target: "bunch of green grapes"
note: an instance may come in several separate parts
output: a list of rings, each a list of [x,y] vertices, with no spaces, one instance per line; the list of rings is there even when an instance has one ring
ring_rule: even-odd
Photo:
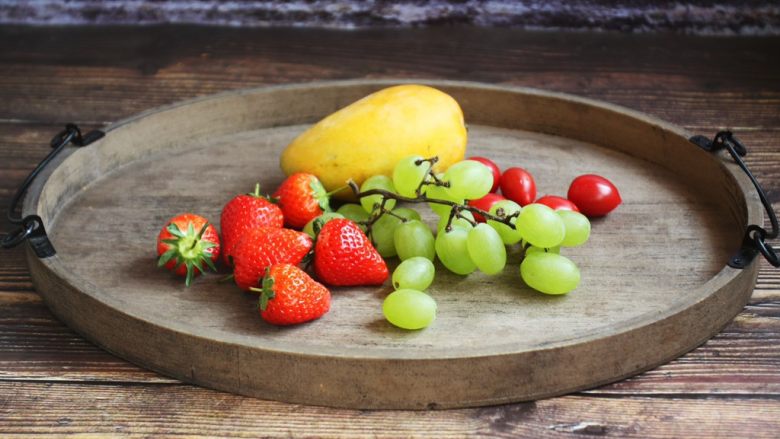
[[[424,159],[419,156],[410,156],[398,162],[391,177],[374,176],[366,180],[360,188],[361,193],[377,188],[385,193],[360,197],[362,211],[355,205],[343,205],[338,213],[367,225],[376,248],[383,257],[398,256],[402,262],[393,274],[393,284],[396,290],[386,298],[383,308],[386,318],[397,326],[408,329],[417,329],[427,326],[435,319],[436,305],[432,297],[423,292],[434,279],[434,261],[437,257],[445,268],[458,275],[467,275],[477,270],[489,275],[503,272],[507,261],[507,246],[521,244],[525,250],[525,256],[520,266],[520,276],[529,287],[546,294],[565,294],[576,288],[580,281],[580,271],[571,260],[560,254],[560,248],[579,246],[588,240],[591,228],[588,218],[578,212],[563,210],[556,211],[543,204],[529,204],[524,207],[510,200],[497,201],[487,213],[468,205],[466,201],[480,199],[489,193],[493,184],[493,175],[489,168],[477,161],[466,160],[453,164],[444,174],[435,174],[431,168],[436,159]],[[422,220],[418,212],[407,207],[395,208],[396,200],[418,203],[426,201],[439,218],[436,233]],[[476,223],[472,211],[487,217],[487,223]]]

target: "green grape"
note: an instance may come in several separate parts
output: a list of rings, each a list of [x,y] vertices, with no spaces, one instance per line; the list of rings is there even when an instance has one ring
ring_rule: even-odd
[[[426,289],[430,286],[434,279],[435,269],[433,264],[430,260],[423,257],[413,257],[400,263],[393,273],[392,278],[393,287],[396,289],[410,289],[422,291]]]
[[[382,257],[387,258],[392,257],[397,255],[394,239],[395,230],[402,222],[402,218],[409,220],[418,220],[422,217],[415,210],[408,208],[399,208],[392,211],[395,216],[385,213],[372,225],[371,234],[375,247]]]
[[[408,220],[421,220],[420,214],[415,210],[411,208],[402,207],[395,209],[391,212],[398,216],[400,216]]]
[[[384,175],[375,175],[365,180],[360,189],[361,192],[367,191],[373,189],[380,189],[395,193],[395,188],[391,179]],[[370,213],[374,211],[375,206],[381,204],[383,196],[377,194],[360,198],[360,202],[366,212]],[[389,210],[395,206],[396,201],[391,199],[386,202],[385,208]]]
[[[345,204],[338,208],[336,212],[351,220],[355,222],[361,222],[369,220],[369,214],[364,210],[362,206],[354,203],[348,203],[350,204]]]
[[[392,178],[395,188],[400,195],[408,197],[415,197],[417,189],[424,180],[430,167],[430,162],[422,162],[423,157],[415,155],[404,158],[395,165]]]
[[[311,238],[315,238],[314,224],[317,220],[321,222],[320,228],[329,221],[336,218],[344,218],[344,216],[336,212],[325,212],[317,217],[311,220],[304,226],[303,231],[304,233],[308,234]]]
[[[469,211],[463,209],[460,213],[461,216],[468,218],[469,219],[459,218],[454,218],[451,224],[452,228],[459,228],[469,230],[474,227],[469,221],[469,220],[473,222],[475,221],[473,214]],[[439,221],[437,225],[437,233],[442,233],[448,221],[449,217],[449,211],[446,216],[442,216]]]
[[[565,227],[563,222],[554,210],[545,205],[535,203],[526,205],[522,210],[516,222],[516,226],[525,241],[536,247],[549,248],[560,245],[564,238],[565,234]]]
[[[576,288],[580,281],[580,272],[576,265],[566,257],[550,252],[533,252],[526,255],[520,266],[521,277],[528,286],[543,293],[555,295],[568,293]]]
[[[418,256],[424,257],[432,261],[435,257],[434,237],[432,232],[428,226],[419,220],[412,220],[402,223],[395,228],[394,235],[394,242],[398,257],[403,261]]]
[[[468,275],[476,269],[476,265],[471,259],[468,253],[467,247],[468,231],[460,228],[454,228],[449,232],[443,232],[438,234],[435,241],[435,247],[436,253],[439,259],[445,267],[454,273],[462,275]]]
[[[543,248],[532,246],[530,246],[525,249],[526,254],[528,254],[538,252],[547,252],[556,254],[560,254],[560,246],[558,246],[550,248]]]
[[[449,191],[453,197],[474,200],[481,198],[490,192],[493,184],[493,175],[490,169],[482,163],[471,160],[465,160],[456,163],[448,168],[444,176],[444,180],[450,183]]]
[[[464,204],[464,199],[462,198],[453,197],[449,192],[447,188],[443,186],[431,185],[427,185],[425,188],[425,195],[430,198],[435,199],[449,201],[459,204]],[[433,212],[440,216],[447,216],[451,208],[449,205],[434,203],[428,203]]]
[[[395,326],[405,329],[412,330],[421,329],[428,326],[435,320],[436,316],[437,306],[435,300],[427,294],[413,289],[399,289],[388,295],[383,302],[383,313],[388,321]]]
[[[394,242],[394,233],[397,226],[401,223],[400,219],[385,213],[371,226],[371,236],[374,246],[381,256],[385,258],[393,257],[397,254]]]
[[[506,264],[506,249],[502,240],[498,233],[490,226],[484,223],[480,223],[468,232],[467,245],[468,254],[479,270],[490,275],[501,272]]]
[[[565,227],[565,236],[561,244],[562,246],[569,247],[575,247],[584,244],[589,238],[591,227],[590,223],[587,217],[578,212],[566,210],[560,210],[555,212],[559,215],[563,222]]]
[[[488,219],[487,224],[494,228],[498,233],[504,244],[509,245],[515,244],[521,240],[522,236],[518,230],[500,222],[489,220]],[[493,204],[489,212],[494,215],[498,215],[498,210],[502,209],[504,215],[508,216],[521,211],[522,207],[514,201],[508,200],[502,200]],[[516,217],[511,220],[512,225],[516,223]]]

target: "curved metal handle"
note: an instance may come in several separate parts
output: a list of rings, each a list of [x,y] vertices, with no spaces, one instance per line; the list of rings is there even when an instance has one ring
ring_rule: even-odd
[[[710,152],[716,152],[722,149],[726,149],[737,164],[747,175],[757,190],[760,200],[766,211],[771,225],[771,232],[759,225],[751,224],[746,227],[741,247],[738,253],[731,258],[728,265],[734,268],[744,268],[753,260],[758,253],[762,254],[773,267],[780,267],[780,259],[775,250],[765,239],[776,239],[780,231],[776,214],[764,190],[741,158],[747,154],[747,148],[735,137],[731,131],[719,131],[712,141],[701,135],[693,136],[689,140],[693,143]]]
[[[7,213],[8,221],[21,226],[8,234],[0,237],[0,248],[12,248],[27,240],[39,258],[46,258],[57,253],[48,238],[41,218],[37,215],[15,216],[18,206],[30,185],[35,178],[69,143],[79,147],[87,145],[105,136],[104,132],[97,130],[92,131],[83,136],[78,126],[69,122],[64,129],[52,138],[51,143],[52,150],[31,172],[22,183],[11,200]]]

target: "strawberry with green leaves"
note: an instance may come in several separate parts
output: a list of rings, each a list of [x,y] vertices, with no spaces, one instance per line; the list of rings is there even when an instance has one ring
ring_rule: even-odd
[[[220,252],[220,243],[217,230],[206,219],[201,216],[189,213],[185,213],[172,218],[167,222],[158,235],[157,241],[158,265],[172,271],[178,275],[185,276],[185,284],[189,287],[194,277],[203,272],[206,266],[216,271],[214,264],[218,259]]]
[[[329,195],[317,177],[312,174],[304,173],[295,173],[286,178],[273,195],[284,213],[285,226],[297,229],[301,229],[310,221],[324,212],[330,210],[329,203]]]
[[[260,188],[258,183],[253,193],[239,195],[230,200],[224,207],[221,214],[220,225],[222,236],[222,247],[223,259],[227,265],[232,265],[231,260],[232,250],[241,237],[253,229],[264,226],[282,228],[284,221],[283,213],[279,206],[260,194]]]
[[[290,325],[302,323],[319,318],[329,310],[331,296],[329,290],[321,284],[312,279],[309,275],[295,265],[283,263],[272,265],[266,269],[261,288],[251,288],[251,290],[260,294],[259,305],[259,311],[262,318],[269,323],[276,325]]]
[[[389,273],[386,263],[357,224],[349,219],[336,219],[331,220],[324,224],[319,232],[315,246],[313,267],[317,278],[324,283],[335,286],[380,285],[387,280]]]
[[[245,291],[249,291],[251,287],[257,287],[267,268],[272,265],[282,263],[288,263],[296,265],[302,262],[313,246],[311,238],[307,234],[290,229],[271,227],[260,227],[251,230],[244,235],[233,248],[232,256],[234,267],[234,279],[237,285]]]

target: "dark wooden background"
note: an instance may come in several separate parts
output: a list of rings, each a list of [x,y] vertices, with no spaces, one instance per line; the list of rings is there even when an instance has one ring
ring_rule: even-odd
[[[780,204],[780,37],[723,38],[599,33],[536,33],[505,29],[447,28],[345,31],[182,27],[42,28],[0,27],[0,206],[4,209],[18,184],[48,151],[48,140],[66,122],[73,121],[90,130],[146,109],[192,97],[237,88],[314,80],[379,77],[459,79],[530,86],[596,98],[652,114],[702,134],[713,135],[719,128],[732,127],[750,149],[747,161],[767,190],[776,209]],[[721,334],[680,359],[634,378],[574,395],[532,402],[464,410],[410,412],[341,410],[264,401],[198,388],[141,369],[101,351],[55,320],[33,288],[21,249],[0,252],[0,437],[16,434],[71,433],[155,435],[290,436],[405,436],[460,437],[466,435],[539,437],[572,434],[649,437],[777,437],[780,420],[780,272],[762,261],[759,280],[749,305]],[[0,234],[12,229],[5,219],[0,221]]]

